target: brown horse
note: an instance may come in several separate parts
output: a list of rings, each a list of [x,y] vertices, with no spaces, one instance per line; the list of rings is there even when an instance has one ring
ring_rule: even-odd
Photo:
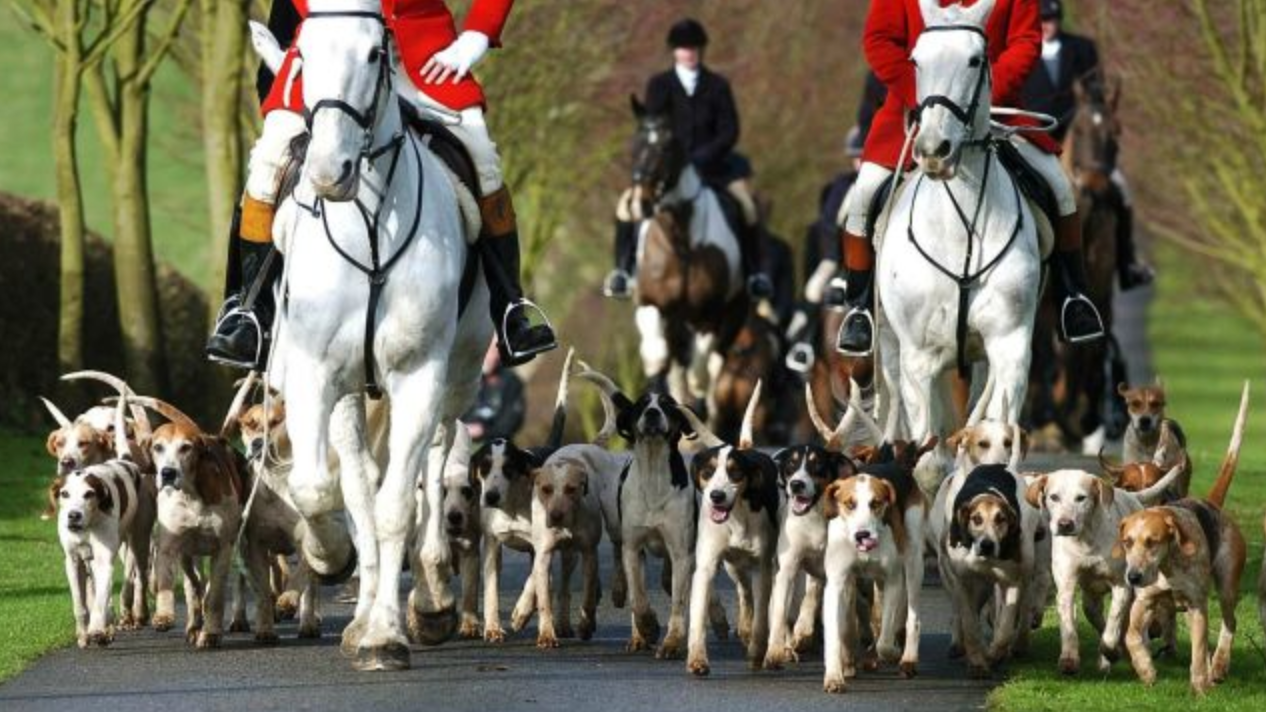
[[[1099,311],[1109,336],[1113,326],[1113,288],[1116,277],[1116,233],[1122,210],[1121,195],[1110,178],[1116,169],[1121,127],[1116,114],[1120,86],[1113,86],[1110,91],[1097,82],[1076,84],[1078,109],[1064,143],[1064,163],[1078,189],[1089,297]],[[1045,300],[1039,312],[1034,344],[1034,363],[1031,376],[1030,425],[1037,429],[1051,421],[1057,424],[1065,440],[1076,442],[1089,436],[1105,425],[1104,416],[1114,392],[1109,372],[1113,343],[1110,338],[1070,348],[1054,339],[1055,312],[1050,300]]]
[[[636,321],[641,337],[641,354],[646,377],[665,384],[674,398],[683,403],[704,402],[713,429],[721,438],[734,439],[745,402],[758,378],[766,377],[775,357],[744,288],[738,238],[725,215],[716,191],[705,184],[690,162],[667,117],[651,113],[634,97],[631,102],[638,126],[633,145],[632,187],[626,198],[630,214],[639,220]]]

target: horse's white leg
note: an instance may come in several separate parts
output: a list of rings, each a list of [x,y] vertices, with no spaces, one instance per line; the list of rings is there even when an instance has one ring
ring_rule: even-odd
[[[376,496],[373,519],[377,529],[380,568],[378,590],[370,611],[368,625],[358,647],[356,667],[360,669],[381,670],[406,669],[409,665],[409,654],[401,612],[398,592],[405,547],[415,503],[413,490],[420,478],[427,478],[428,446],[434,436],[447,366],[446,359],[431,357],[410,373],[389,373],[387,390],[392,396],[392,417],[389,448],[391,456],[384,479]],[[447,553],[427,552],[428,542],[424,546],[423,557],[447,557]]]
[[[724,358],[715,352],[715,336],[711,334],[697,334],[694,339],[690,366],[687,376],[689,393],[695,399],[707,399],[709,413],[715,412],[711,384],[714,383],[724,365]]]
[[[639,348],[645,375],[649,378],[657,377],[668,368],[670,359],[670,347],[664,331],[662,316],[657,308],[649,306],[641,306],[635,310],[635,323],[640,335],[640,344]]]
[[[343,631],[341,644],[343,652],[348,655],[355,653],[368,622],[369,612],[378,588],[379,556],[373,512],[373,491],[379,476],[378,465],[367,448],[367,426],[364,397],[358,394],[344,397],[335,404],[329,426],[331,441],[340,459],[340,484],[347,513],[353,527],[356,546],[359,553],[359,585],[357,602],[352,622]]]
[[[333,385],[334,378],[303,352],[296,349],[290,351],[285,396],[294,463],[289,479],[291,497],[307,526],[307,533],[302,542],[302,555],[315,575],[326,583],[342,580],[351,575],[356,565],[357,555],[344,522],[335,513],[341,498],[339,483],[330,472],[328,460],[329,424],[336,397]]]
[[[900,406],[906,415],[906,432],[912,440],[920,441],[930,433],[932,409],[933,383],[936,376],[926,356],[912,349],[901,353],[900,372],[900,383],[901,391]]]
[[[426,645],[437,645],[453,637],[458,623],[454,596],[450,586],[452,575],[451,548],[440,530],[443,492],[442,479],[448,457],[455,439],[456,431],[451,422],[440,422],[428,454],[428,463],[419,504],[421,510],[415,519],[421,530],[415,533],[422,545],[418,549],[413,571],[414,587],[409,597],[408,626],[411,640]]]
[[[999,418],[1003,410],[1004,397],[1007,404],[1009,424],[1018,424],[1027,393],[1028,377],[1032,357],[1029,345],[1032,340],[1032,328],[1016,328],[1008,333],[985,340],[985,347],[990,365],[990,370],[995,380],[995,386],[988,410],[990,417]]]

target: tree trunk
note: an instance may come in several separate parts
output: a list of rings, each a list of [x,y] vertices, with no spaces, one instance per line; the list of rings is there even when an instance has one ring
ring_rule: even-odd
[[[77,131],[78,107],[82,76],[80,67],[82,51],[78,26],[79,14],[76,0],[59,0],[57,7],[57,31],[64,46],[57,58],[53,149],[56,168],[60,234],[60,296],[58,334],[58,360],[63,372],[81,369],[83,365],[82,325],[84,313],[84,222],[82,193],[75,140]]]
[[[114,54],[118,75],[123,78],[118,91],[119,138],[113,190],[113,204],[115,229],[114,264],[127,375],[133,387],[142,392],[161,393],[166,390],[165,367],[162,350],[162,339],[157,302],[155,270],[151,244],[146,164],[147,156],[148,107],[150,88],[148,82],[135,80],[145,57],[145,23],[143,17],[124,33],[117,42]]]
[[[202,39],[202,117],[210,215],[211,263],[214,274],[213,286],[223,283],[230,225],[235,207],[240,197],[243,178],[243,143],[239,124],[244,79],[243,58],[246,49],[249,0],[203,0],[201,29]],[[218,310],[218,298],[207,300],[214,310]]]

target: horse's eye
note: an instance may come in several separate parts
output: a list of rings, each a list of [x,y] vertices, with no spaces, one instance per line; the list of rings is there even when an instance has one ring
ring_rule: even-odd
[[[983,61],[980,56],[974,56],[969,61],[969,67],[974,68],[980,67]]]
[[[375,48],[371,50],[367,59],[368,63],[373,64],[377,63],[380,59],[382,55],[382,51],[381,48]]]

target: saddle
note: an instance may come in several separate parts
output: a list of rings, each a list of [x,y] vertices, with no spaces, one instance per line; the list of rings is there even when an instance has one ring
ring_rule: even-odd
[[[712,183],[706,183],[707,186],[716,196],[727,224],[740,243],[746,243],[749,231],[754,229],[746,223],[742,206],[726,187]]]

